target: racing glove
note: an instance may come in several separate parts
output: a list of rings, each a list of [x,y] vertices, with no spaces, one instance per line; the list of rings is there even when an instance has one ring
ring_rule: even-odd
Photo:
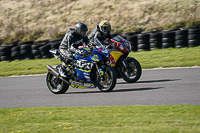
[[[79,49],[78,48],[75,52],[75,54],[82,56],[84,56],[88,55],[88,51]]]

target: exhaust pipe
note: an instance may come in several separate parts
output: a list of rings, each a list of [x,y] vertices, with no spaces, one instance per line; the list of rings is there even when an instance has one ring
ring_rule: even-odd
[[[59,74],[52,66],[48,65],[47,64],[47,69],[51,74],[57,78],[58,78],[64,82],[69,85],[71,85],[71,83],[66,80],[59,75]]]

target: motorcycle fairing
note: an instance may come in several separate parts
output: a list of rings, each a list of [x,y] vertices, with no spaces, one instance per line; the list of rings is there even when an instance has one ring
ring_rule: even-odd
[[[122,54],[123,56],[123,53],[119,51],[114,51],[110,52],[110,63],[111,67],[115,67],[116,65],[116,63],[121,56]]]
[[[123,52],[124,53],[128,53],[130,50],[126,47],[124,46],[122,42],[118,42],[114,40],[111,39],[111,41],[117,44],[117,45],[116,49]],[[123,47],[120,47],[121,44]]]
[[[90,78],[90,74],[91,70],[87,70],[79,69],[76,68],[77,74],[78,74],[78,78],[77,81],[73,81],[71,82],[71,86],[74,88],[94,88],[96,87],[92,82]],[[99,73],[102,75],[104,74],[104,72],[102,68],[98,68]]]
[[[92,83],[91,79],[90,78],[90,74],[91,70],[87,70],[81,69],[76,68],[77,74],[78,74],[78,78],[77,81],[79,81],[87,83]]]
[[[82,56],[76,54],[74,55],[75,59],[80,60],[80,59],[85,60],[87,60],[89,62],[94,62],[95,63],[101,61],[99,60],[103,60],[103,59],[98,51],[93,51],[93,52],[90,56],[86,57],[82,57]],[[105,57],[107,54],[104,54]],[[102,53],[101,52],[101,54],[102,54]]]
[[[92,69],[92,68],[94,64],[94,63],[90,61],[90,62],[86,60],[81,59],[79,60],[74,61],[73,65],[78,68],[81,69],[85,70],[89,70]]]
[[[95,88],[95,86],[93,84],[80,82],[72,81],[71,84],[72,87],[75,88]]]

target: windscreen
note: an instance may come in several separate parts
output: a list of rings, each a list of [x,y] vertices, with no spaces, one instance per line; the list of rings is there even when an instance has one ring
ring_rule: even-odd
[[[124,38],[118,35],[113,38],[111,39],[118,42],[120,42],[126,41]]]
[[[129,41],[128,41],[119,35],[118,35],[113,38],[111,39],[118,42],[123,45],[130,51],[131,49]]]

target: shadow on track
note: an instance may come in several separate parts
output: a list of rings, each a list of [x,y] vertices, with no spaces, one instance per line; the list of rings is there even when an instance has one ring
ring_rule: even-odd
[[[64,94],[83,94],[98,93],[107,94],[111,93],[120,92],[124,92],[137,91],[141,91],[154,90],[163,88],[165,87],[153,87],[155,88],[150,87],[148,88],[143,88],[129,89],[120,89],[114,90],[110,92],[106,92],[96,91],[91,91],[77,92],[68,92]]]
[[[138,81],[133,84],[138,83],[150,83],[163,82],[167,82],[180,80],[182,79],[164,79],[162,80],[156,80],[142,81]],[[116,84],[130,84],[132,83],[123,82],[121,82],[119,83]]]
[[[121,89],[111,91],[113,92],[122,92],[135,91],[144,91],[151,90],[155,90],[160,89],[165,87],[156,87],[152,88],[154,87],[150,87],[148,88],[143,88],[129,89]]]

